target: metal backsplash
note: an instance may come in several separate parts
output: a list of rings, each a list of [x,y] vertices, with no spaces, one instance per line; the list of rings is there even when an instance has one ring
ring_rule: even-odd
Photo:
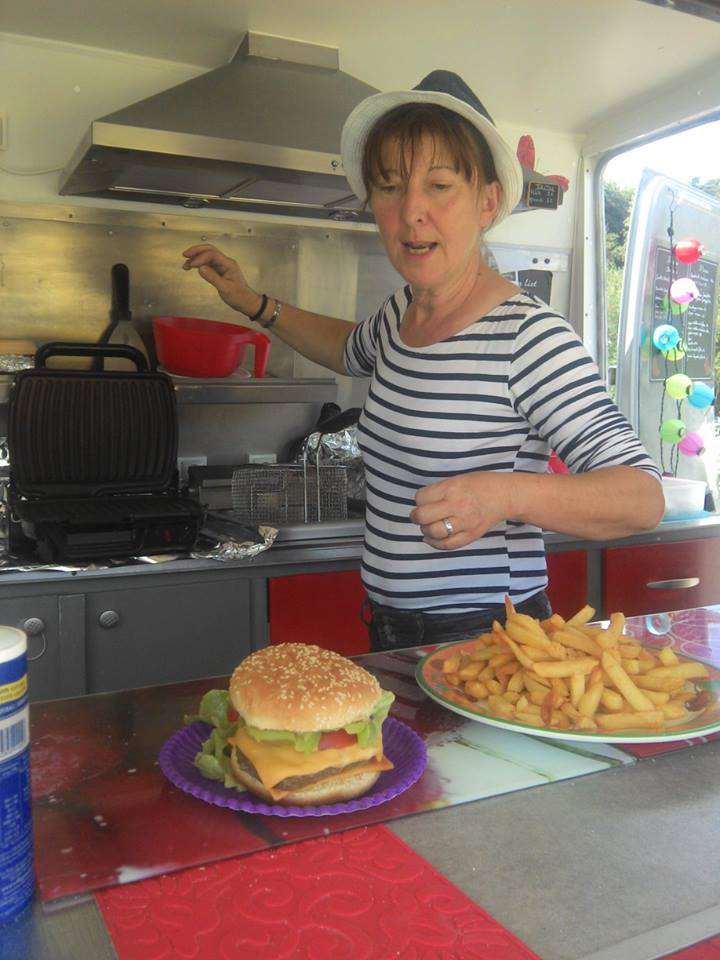
[[[111,266],[118,261],[128,265],[130,276],[130,304],[134,324],[151,354],[154,350],[151,319],[155,315],[178,315],[247,322],[223,304],[211,288],[196,275],[183,272],[181,251],[193,243],[213,242],[240,262],[250,284],[262,290],[271,281],[268,292],[284,299],[294,299],[297,286],[298,240],[287,231],[265,230],[252,224],[198,220],[190,216],[171,217],[63,206],[23,209],[19,204],[14,208],[0,207],[0,339],[13,338],[41,343],[58,339],[96,341],[109,323]],[[268,373],[278,377],[293,377],[293,351],[276,339],[269,354]]]

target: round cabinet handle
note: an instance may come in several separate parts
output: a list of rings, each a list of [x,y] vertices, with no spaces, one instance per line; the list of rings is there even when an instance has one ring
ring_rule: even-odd
[[[41,637],[42,643],[39,652],[31,656],[28,654],[27,658],[28,662],[39,660],[45,653],[47,648],[47,640],[45,632],[46,626],[42,618],[30,617],[22,624],[22,628],[28,638]]]
[[[99,615],[98,620],[101,627],[108,629],[114,627],[120,622],[120,614],[113,610],[106,610]]]
[[[696,587],[700,584],[700,578],[696,577],[691,577],[687,578],[664,580],[647,582],[645,586],[650,589],[662,590],[669,589],[688,589]]]

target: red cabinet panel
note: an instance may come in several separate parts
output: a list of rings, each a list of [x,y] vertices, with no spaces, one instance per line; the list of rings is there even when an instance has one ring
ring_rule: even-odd
[[[360,572],[356,570],[273,578],[269,580],[269,629],[270,643],[297,642],[314,644],[335,650],[345,655],[352,655],[370,652],[367,628],[360,618],[361,604],[366,594],[360,580]]]
[[[720,602],[720,540],[713,538],[697,540],[605,549],[603,557],[604,591],[606,616],[613,612],[622,612],[628,616],[690,608]]]
[[[547,557],[548,578],[549,582],[547,591],[553,611],[567,620],[588,603],[587,566],[587,556],[584,551],[548,552]]]

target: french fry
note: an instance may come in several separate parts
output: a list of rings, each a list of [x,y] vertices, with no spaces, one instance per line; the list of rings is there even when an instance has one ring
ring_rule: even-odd
[[[504,648],[499,644],[494,643],[489,645],[485,645],[472,649],[469,656],[472,661],[488,661],[494,656],[504,651]]]
[[[697,679],[706,678],[710,675],[707,668],[704,664],[697,662],[687,662],[672,666],[665,666],[655,667],[644,676],[648,678],[667,677],[689,679]]]
[[[523,645],[544,650],[551,650],[551,641],[548,637],[540,628],[536,623],[537,631],[532,630],[526,627],[524,623],[513,618],[508,620],[506,624],[505,630],[515,642]]]
[[[601,697],[601,704],[608,712],[619,712],[623,710],[625,705],[625,700],[620,694],[613,690],[604,687]]]
[[[624,615],[620,612],[611,614],[608,628],[602,633],[597,635],[596,640],[603,650],[612,649],[617,646],[619,639],[623,632],[625,621]]]
[[[513,652],[504,651],[496,655],[490,659],[488,666],[492,667],[497,670],[500,667],[514,660]]]
[[[564,619],[558,614],[552,614],[550,617],[544,620],[540,621],[540,625],[544,632],[551,634],[555,631],[562,628],[565,623]]]
[[[670,701],[670,693],[646,689],[643,692],[645,695],[656,707],[664,705]]]
[[[637,686],[644,690],[653,690],[672,693],[681,690],[684,686],[684,680],[680,677],[650,677],[646,674],[637,676],[634,681]]]
[[[553,656],[549,651],[522,645],[521,646],[521,650],[528,659],[534,662],[552,660]]]
[[[665,720],[682,720],[687,718],[688,712],[683,704],[669,702],[665,704],[660,705],[660,709],[662,712]]]
[[[506,632],[501,630],[498,635],[511,650],[523,667],[531,668],[533,664],[532,660],[522,649]]]
[[[476,679],[482,668],[482,661],[470,661],[459,668],[457,672],[461,680],[466,681]]]
[[[489,692],[487,686],[483,683],[474,680],[465,682],[464,690],[467,695],[473,699],[479,700],[487,698]]]
[[[582,633],[581,631],[573,629],[564,628],[556,631],[552,634],[553,641],[575,650],[579,650],[592,656],[599,658],[602,652],[601,648],[595,640]]]
[[[525,688],[525,682],[524,671],[518,668],[510,678],[508,682],[507,690],[522,692]],[[521,667],[519,663],[517,667]]]
[[[492,712],[501,717],[507,719],[513,719],[515,710],[513,706],[501,696],[492,694],[488,698],[488,702]]]
[[[608,731],[661,728],[664,720],[663,711],[657,710],[622,713],[596,714],[594,718],[597,724],[602,729]]]
[[[594,717],[600,702],[602,694],[605,688],[603,683],[600,681],[589,686],[587,690],[580,700],[577,709],[581,715],[589,717]]]
[[[605,650],[602,657],[602,665],[615,686],[636,711],[653,711],[653,704],[634,683],[610,651]]]
[[[577,674],[583,675],[587,675],[596,667],[597,663],[595,659],[587,657],[579,659],[543,662],[536,662],[534,665],[534,671],[538,676],[547,678],[558,677],[570,677]]]
[[[460,654],[456,653],[451,655],[444,660],[442,664],[442,672],[448,674],[456,674],[460,665]]]
[[[679,663],[679,659],[671,647],[664,647],[659,651],[658,658],[663,666],[668,666],[676,665]]]
[[[595,613],[595,609],[589,605],[586,605],[565,623],[571,626],[581,626],[591,620]]]
[[[569,678],[570,694],[570,700],[573,706],[577,708],[581,698],[585,692],[586,682],[585,676],[577,674]]]
[[[579,720],[576,723],[574,729],[581,731],[593,732],[597,731],[597,724],[594,719],[587,717],[581,716]]]

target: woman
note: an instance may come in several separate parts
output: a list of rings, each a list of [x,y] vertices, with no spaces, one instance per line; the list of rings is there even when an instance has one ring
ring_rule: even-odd
[[[357,106],[344,125],[341,147],[346,176],[358,197],[370,203],[389,261],[408,283],[360,325],[303,311],[252,291],[236,262],[208,244],[186,249],[184,269],[197,269],[230,306],[266,326],[299,352],[339,373],[372,377],[358,433],[366,472],[367,512],[362,571],[372,617],[369,627],[373,650],[463,639],[490,628],[508,594],[518,610],[540,618],[550,614],[542,528],[586,539],[611,539],[656,526],[665,506],[658,471],[607,394],[590,357],[566,320],[491,269],[481,255],[483,233],[510,213],[520,200],[523,174],[511,147],[500,137],[484,107],[459,76],[435,70],[413,90],[374,95]],[[545,471],[551,447],[571,469],[571,475],[552,475]]]

